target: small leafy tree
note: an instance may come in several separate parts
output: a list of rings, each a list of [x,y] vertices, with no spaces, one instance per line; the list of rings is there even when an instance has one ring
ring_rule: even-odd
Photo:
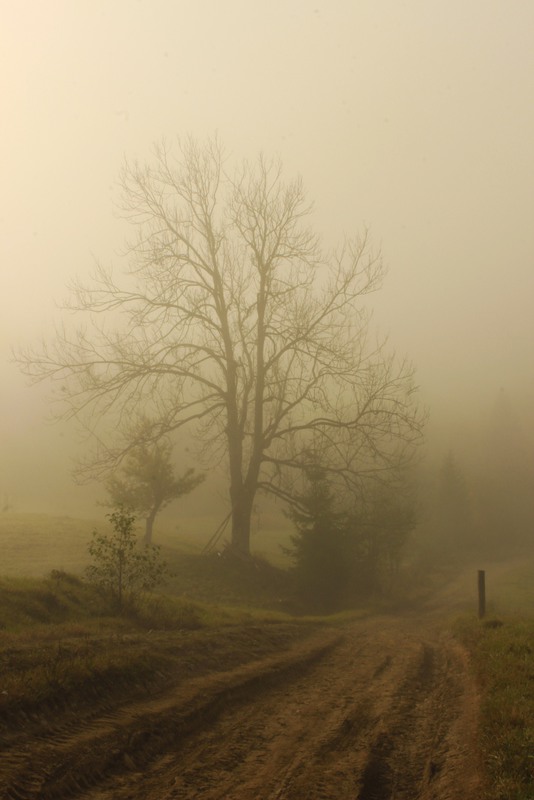
[[[159,548],[151,545],[145,545],[140,549],[134,530],[135,516],[128,510],[120,506],[117,510],[107,515],[113,528],[112,533],[102,534],[95,530],[88,549],[93,561],[87,569],[88,578],[110,596],[119,611],[123,610],[126,602],[131,602],[137,598],[141,592],[153,589],[165,575],[166,565],[161,559]]]
[[[142,442],[131,450],[119,475],[112,476],[106,484],[111,506],[116,507],[120,505],[134,510],[145,518],[145,529],[144,542],[148,545],[152,545],[153,526],[158,513],[174,500],[190,492],[204,480],[204,474],[196,473],[194,469],[188,469],[180,476],[176,478],[171,460],[172,445],[167,441],[159,441],[151,444]]]

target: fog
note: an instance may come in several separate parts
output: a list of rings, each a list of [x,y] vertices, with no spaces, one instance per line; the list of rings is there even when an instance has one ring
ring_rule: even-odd
[[[15,509],[91,515],[98,490],[72,484],[71,467],[86,445],[70,424],[48,425],[47,386],[30,388],[11,359],[11,348],[49,336],[73,277],[89,275],[96,258],[120,268],[120,251],[128,231],[115,212],[117,176],[124,158],[149,160],[153,143],[163,137],[219,135],[232,156],[279,155],[289,177],[299,173],[314,207],[313,226],[329,243],[368,227],[390,270],[382,290],[372,298],[377,328],[389,334],[392,347],[415,362],[421,402],[429,408],[428,439],[437,462],[451,449],[470,466],[487,453],[487,431],[501,388],[513,406],[527,450],[532,448],[534,385],[534,147],[534,5],[526,0],[508,4],[486,0],[442,3],[425,0],[249,2],[239,0],[188,2],[116,0],[112,3],[28,0],[25,4],[4,4],[1,37],[2,122],[0,148],[0,259],[3,282],[0,322],[1,437],[0,493]]]

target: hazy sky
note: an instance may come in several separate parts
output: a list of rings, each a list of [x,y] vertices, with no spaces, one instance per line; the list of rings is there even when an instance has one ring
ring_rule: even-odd
[[[70,278],[89,273],[94,256],[110,263],[124,240],[124,227],[114,214],[115,183],[124,156],[148,159],[153,141],[178,134],[209,135],[216,131],[237,158],[263,152],[281,155],[289,177],[299,172],[315,207],[314,225],[330,242],[367,224],[382,249],[390,271],[383,291],[375,299],[377,324],[391,335],[392,345],[415,361],[422,396],[438,419],[467,402],[471,414],[487,408],[502,385],[526,404],[534,402],[534,7],[532,0],[316,0],[24,0],[14,3],[1,0],[0,55],[0,260],[2,275],[0,330],[0,493],[29,475],[42,476],[40,492],[63,481],[69,467],[62,462],[52,477],[50,467],[65,438],[60,428],[43,428],[42,391],[28,388],[9,359],[11,344],[35,341],[57,315],[53,304],[64,299]]]

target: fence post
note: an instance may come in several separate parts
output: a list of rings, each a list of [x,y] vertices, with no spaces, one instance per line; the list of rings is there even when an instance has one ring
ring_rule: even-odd
[[[486,611],[486,604],[485,581],[485,570],[478,570],[478,616],[481,620],[485,615]]]

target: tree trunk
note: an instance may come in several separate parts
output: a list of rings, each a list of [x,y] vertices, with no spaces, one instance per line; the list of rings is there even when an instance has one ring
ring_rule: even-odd
[[[237,555],[243,557],[250,557],[250,539],[251,519],[253,503],[253,496],[241,489],[241,492],[232,492],[232,523],[231,546],[232,551]]]
[[[157,512],[157,509],[152,509],[146,519],[145,524],[144,544],[148,546],[152,545],[152,540],[153,526]]]

